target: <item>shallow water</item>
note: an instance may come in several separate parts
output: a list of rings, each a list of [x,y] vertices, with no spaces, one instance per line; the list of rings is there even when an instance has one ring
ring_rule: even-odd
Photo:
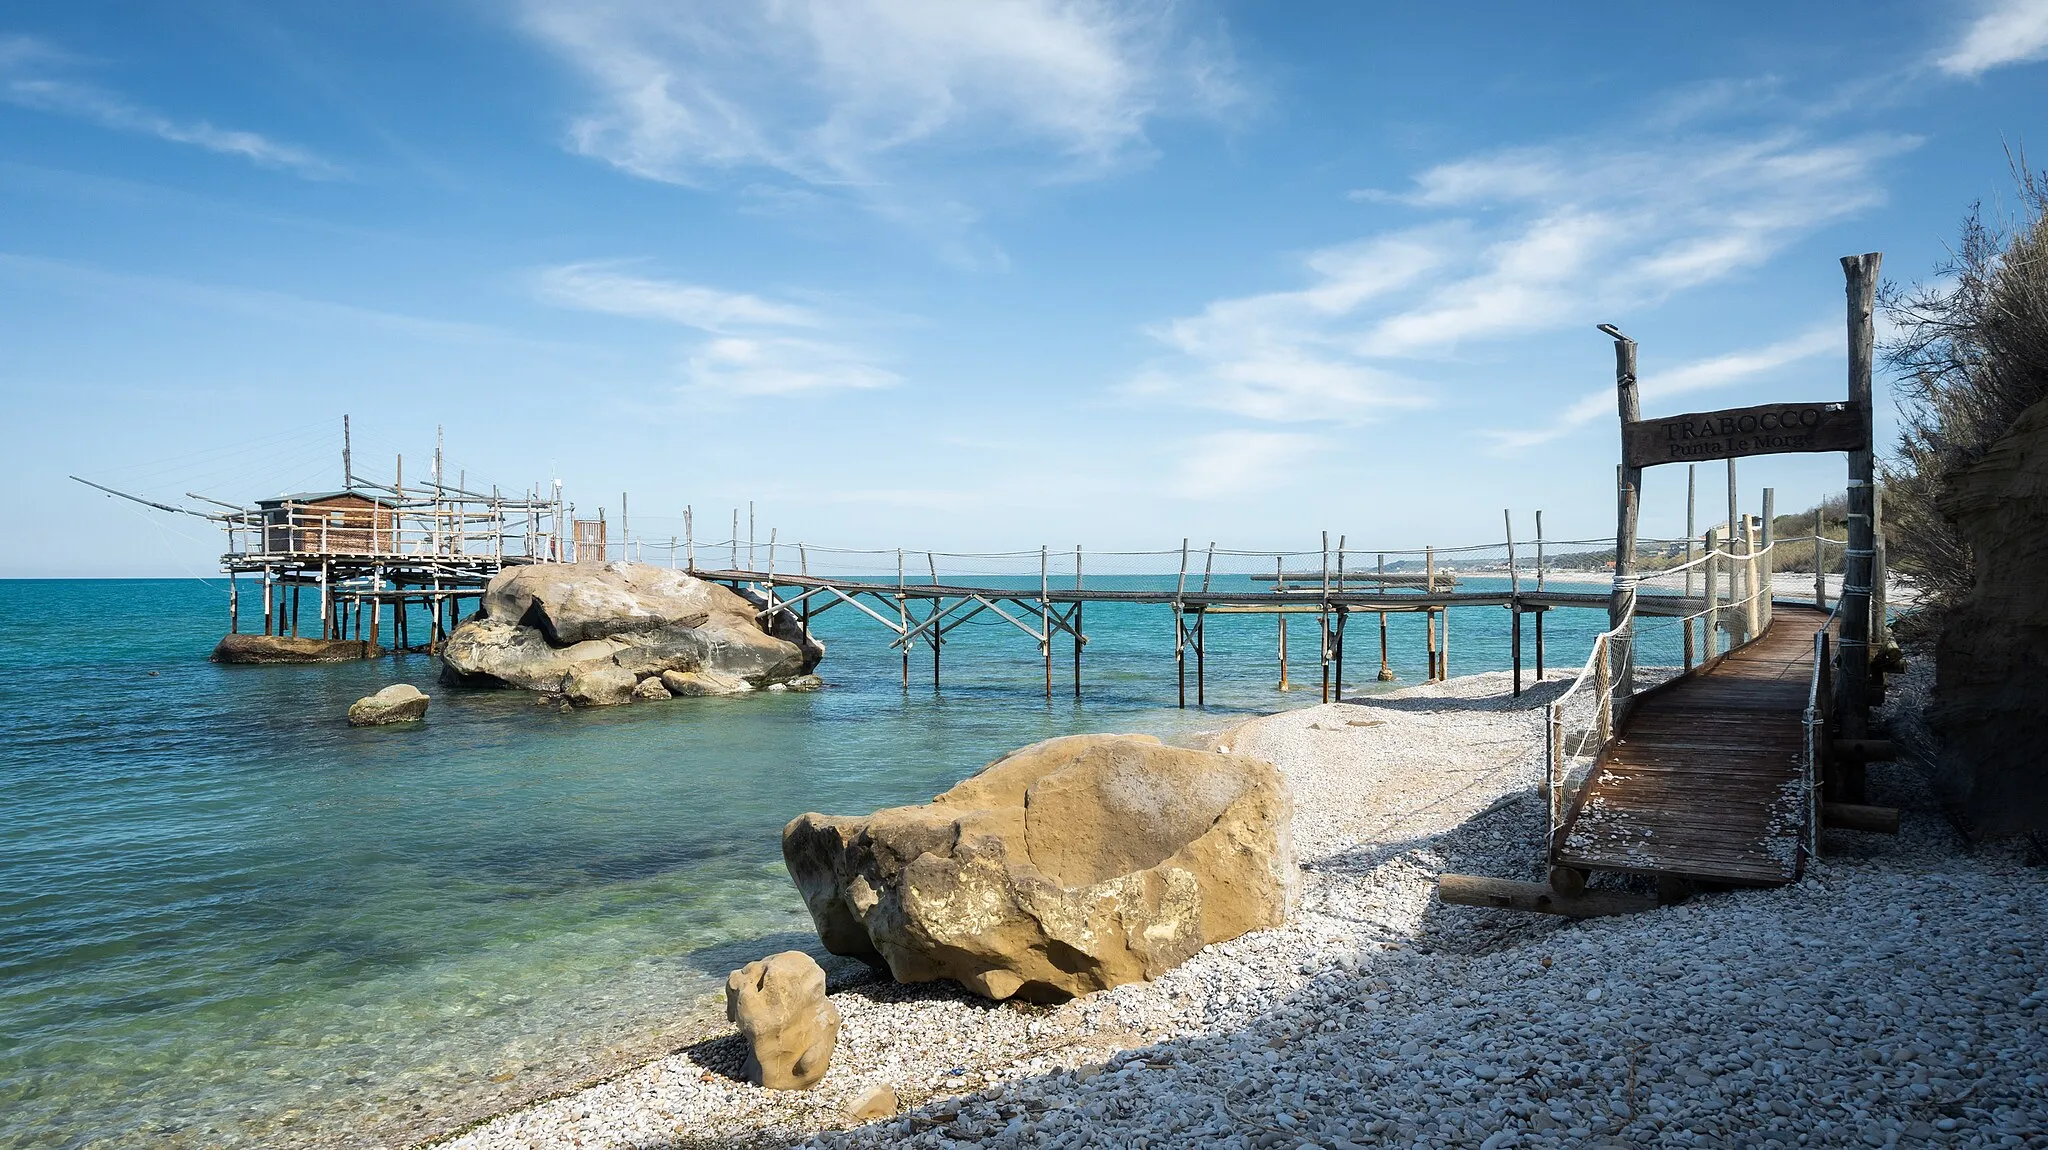
[[[806,809],[853,813],[930,797],[1004,751],[1050,735],[1111,729],[1179,736],[1318,698],[1312,616],[1294,619],[1293,694],[1276,692],[1272,617],[1218,617],[1209,623],[1209,708],[1174,709],[1173,621],[1166,608],[1089,606],[1083,701],[1071,697],[1070,646],[1055,644],[1056,695],[1047,703],[1036,643],[996,619],[962,626],[945,649],[944,690],[932,691],[928,649],[914,658],[908,691],[885,631],[848,609],[820,617],[828,690],[573,711],[538,705],[525,693],[444,690],[426,656],[308,667],[223,667],[205,661],[225,619],[225,587],[196,581],[5,581],[0,593],[0,1147],[387,1145],[671,1049],[702,1020],[726,970],[763,953],[815,943],[778,853],[781,825]],[[349,701],[401,679],[435,696],[424,725],[353,731],[340,720]],[[1505,667],[1507,612],[1474,607],[1454,615],[1453,674]],[[1560,610],[1550,626],[1551,666],[1577,666],[1605,614]],[[1395,617],[1392,666],[1410,684],[1422,673],[1420,620]],[[1377,629],[1351,631],[1351,691],[1376,688]],[[1662,658],[1668,625],[1645,642],[1644,662]]]

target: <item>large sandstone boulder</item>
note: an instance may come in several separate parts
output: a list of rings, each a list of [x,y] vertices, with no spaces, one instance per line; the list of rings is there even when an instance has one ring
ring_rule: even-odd
[[[232,633],[223,637],[211,655],[212,661],[231,664],[273,664],[334,662],[366,659],[382,653],[365,641]]]
[[[1948,615],[1936,645],[1936,683],[1928,718],[1944,741],[1937,777],[1975,831],[1988,835],[2048,830],[2048,762],[2041,749],[2048,744],[2048,583],[2041,575],[2048,567],[2048,400],[2029,407],[1985,456],[1953,479],[1941,510],[1955,521],[1972,551],[1976,581],[1968,598]]]
[[[760,686],[804,675],[822,658],[824,648],[784,611],[763,625],[754,602],[731,590],[670,569],[637,564],[530,564],[501,571],[486,588],[479,613],[453,630],[443,647],[443,679],[464,686],[512,686],[566,697],[582,705],[605,705],[632,701],[640,684],[668,673],[707,673]],[[639,697],[657,697],[650,686]]]
[[[828,951],[864,959],[908,983],[950,978],[989,998],[1054,1001],[1160,975],[1211,943],[1284,922],[1299,884],[1291,837],[1292,801],[1276,769],[1257,759],[1166,746],[1148,736],[1108,735],[1057,738],[1015,751],[925,805],[890,808],[861,819],[803,814],[783,831],[783,856]]]
[[[727,1013],[749,1045],[743,1073],[752,1083],[773,1089],[808,1089],[825,1075],[841,1025],[841,1016],[826,995],[826,974],[813,958],[799,951],[787,951],[751,963],[730,974],[727,983]]]
[[[347,713],[347,721],[352,726],[375,726],[418,721],[426,716],[431,698],[410,684],[399,683],[390,685],[369,696],[360,699],[350,706]]]

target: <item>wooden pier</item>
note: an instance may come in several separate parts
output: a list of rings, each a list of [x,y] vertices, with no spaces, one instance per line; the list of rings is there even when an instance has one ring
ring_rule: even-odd
[[[1627,912],[1682,897],[1697,883],[1768,886],[1795,882],[1819,850],[1822,825],[1895,832],[1898,812],[1863,805],[1863,763],[1890,756],[1890,743],[1869,737],[1870,708],[1882,686],[1885,572],[1872,446],[1874,310],[1880,256],[1873,253],[1842,258],[1847,300],[1848,394],[1844,402],[1788,402],[1645,419],[1638,404],[1637,345],[1611,324],[1599,329],[1613,340],[1622,450],[1617,475],[1616,565],[1606,630],[1571,688],[1544,707],[1549,880],[1546,884],[1457,875],[1442,876],[1438,892],[1445,901],[1574,915]],[[1687,601],[1699,586],[1704,647],[1696,645],[1687,615],[1685,670],[1675,680],[1636,690],[1635,620],[1647,603],[1634,560],[1641,485],[1646,468],[1701,458],[1725,458],[1731,495],[1726,532],[1709,531],[1704,555],[1682,564]],[[1778,609],[1770,576],[1773,520],[1767,495],[1760,536],[1736,512],[1733,493],[1737,457],[1835,450],[1848,453],[1848,538],[1843,545],[1843,593],[1828,611],[1815,533],[1815,603]],[[1590,877],[1600,871],[1655,876],[1659,888],[1656,902],[1587,889]]]
[[[1830,616],[1814,608],[1782,606],[1763,635],[1685,675],[1639,694],[1562,821],[1553,864],[1582,871],[1621,870],[1748,885],[1778,885],[1796,880],[1807,855],[1812,798],[1805,781],[1806,716],[1813,678],[1816,634],[1829,628]]]

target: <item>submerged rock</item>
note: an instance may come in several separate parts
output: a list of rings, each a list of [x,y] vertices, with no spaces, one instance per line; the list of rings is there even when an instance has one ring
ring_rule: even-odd
[[[1163,974],[1206,945],[1284,922],[1300,883],[1291,840],[1292,801],[1277,770],[1257,759],[1166,746],[1147,735],[1056,738],[1015,751],[925,805],[887,809],[862,819],[803,814],[783,831],[784,859],[827,949],[886,969],[901,982],[952,979],[987,997],[1056,1001]]]
[[[749,1046],[743,1074],[754,1084],[774,1089],[807,1089],[823,1077],[829,1065],[841,1024],[841,1017],[826,995],[826,974],[814,959],[800,951],[787,951],[751,963],[730,974],[727,983],[727,1017],[735,1023]]]
[[[276,664],[337,662],[367,659],[381,653],[366,641],[326,639],[232,633],[223,637],[210,656],[213,662],[233,664]]]
[[[714,696],[746,693],[755,689],[747,680],[738,676],[708,671],[666,671],[661,674],[661,681],[673,696],[690,697]]]
[[[651,675],[638,681],[632,691],[631,696],[634,701],[658,701],[672,698],[673,694],[665,685],[663,679],[658,675]]]
[[[418,721],[425,717],[430,703],[430,697],[410,684],[399,683],[388,686],[369,696],[360,699],[350,706],[347,713],[347,721],[352,726],[373,726]]]
[[[673,694],[729,693],[728,689],[685,692],[664,677],[669,673],[701,674],[758,686],[807,674],[823,656],[823,647],[784,612],[763,624],[752,601],[726,588],[670,569],[637,564],[535,564],[505,569],[492,579],[483,596],[480,612],[454,629],[443,648],[443,678],[450,683],[472,686],[512,686],[566,697],[582,706],[631,702],[640,684],[655,678]]]

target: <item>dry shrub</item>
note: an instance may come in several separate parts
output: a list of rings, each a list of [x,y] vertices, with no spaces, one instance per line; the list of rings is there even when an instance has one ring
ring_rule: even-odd
[[[2048,173],[2029,172],[2022,156],[2013,162],[2019,202],[2005,220],[1987,219],[1983,204],[1974,204],[1962,227],[1961,242],[1931,282],[1904,289],[1887,284],[1880,301],[1899,334],[1881,347],[1886,363],[1896,372],[1902,433],[1895,455],[1882,465],[1883,508],[1889,564],[1913,580],[1937,614],[1966,596],[1975,580],[1972,556],[1955,526],[1938,507],[1956,472],[1979,459],[2024,410],[2048,396]]]

